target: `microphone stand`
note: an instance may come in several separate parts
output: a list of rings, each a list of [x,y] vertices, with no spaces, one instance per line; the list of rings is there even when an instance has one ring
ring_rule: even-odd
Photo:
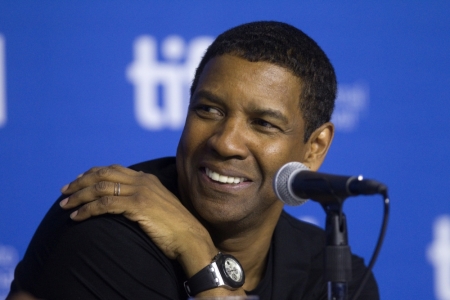
[[[343,199],[337,203],[330,203],[322,205],[326,213],[326,228],[325,269],[325,279],[328,283],[328,300],[347,300],[348,290],[348,282],[351,280],[352,274],[351,251],[348,245],[348,236],[346,218],[342,210],[343,204]]]
[[[382,225],[376,246],[366,270],[360,281],[359,286],[354,293],[352,300],[356,300],[370,276],[371,272],[382,246],[387,227],[389,212],[390,200],[388,196],[388,190],[385,185],[373,180],[363,180],[362,176],[354,177],[329,175],[312,172],[304,165],[298,162],[290,162],[278,170],[273,182],[275,192],[281,201],[289,205],[299,205],[310,199],[321,204],[327,214],[326,223],[325,272],[325,279],[328,283],[328,300],[347,300],[348,294],[348,284],[352,278],[352,258],[348,241],[346,218],[343,212],[343,201],[350,196],[379,194],[383,196],[384,202],[384,212]]]

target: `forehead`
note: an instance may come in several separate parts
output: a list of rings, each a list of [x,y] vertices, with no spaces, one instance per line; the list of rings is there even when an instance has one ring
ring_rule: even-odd
[[[242,105],[244,103],[250,106],[275,106],[279,109],[283,107],[288,110],[294,109],[297,114],[300,110],[300,97],[302,89],[302,84],[300,79],[294,75],[287,69],[271,63],[262,61],[258,62],[251,62],[239,57],[226,54],[215,57],[208,62],[203,70],[193,96],[195,97],[197,93],[206,91],[224,100],[238,99]]]

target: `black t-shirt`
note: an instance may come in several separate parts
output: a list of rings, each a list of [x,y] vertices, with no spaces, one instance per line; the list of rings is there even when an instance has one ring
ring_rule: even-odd
[[[82,222],[74,222],[69,217],[71,211],[63,210],[59,206],[60,197],[51,208],[38,228],[29,246],[23,259],[17,266],[11,288],[12,293],[20,290],[29,292],[39,298],[50,300],[57,299],[188,299],[183,284],[186,278],[178,262],[167,258],[141,229],[137,224],[120,215],[105,215],[94,217]],[[261,300],[272,299],[327,299],[326,283],[323,278],[323,250],[325,243],[325,235],[322,229],[315,226],[298,220],[283,212],[276,227],[268,257],[264,276],[256,289],[247,293],[259,295]],[[170,191],[178,196],[175,162],[175,158],[164,158],[131,166],[132,169],[155,174]],[[365,267],[361,258],[353,256],[352,262],[354,280],[349,284],[349,293],[354,292],[365,271]],[[358,299],[379,299],[377,285],[372,275]]]

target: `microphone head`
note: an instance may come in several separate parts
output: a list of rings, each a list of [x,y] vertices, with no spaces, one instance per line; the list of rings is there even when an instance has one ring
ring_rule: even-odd
[[[295,195],[291,190],[291,180],[297,173],[305,170],[309,171],[309,168],[303,164],[299,162],[289,162],[281,167],[277,172],[274,178],[273,183],[273,188],[278,198],[284,203],[288,205],[295,206],[300,205],[305,203],[308,199],[301,198]]]

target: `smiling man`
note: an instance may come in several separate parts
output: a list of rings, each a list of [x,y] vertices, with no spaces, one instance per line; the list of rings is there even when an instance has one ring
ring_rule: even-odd
[[[190,295],[209,296],[254,294],[263,299],[327,299],[326,283],[323,278],[323,250],[326,237],[321,229],[293,218],[283,211],[283,204],[272,191],[272,181],[277,170],[287,162],[298,161],[316,171],[323,161],[333,138],[334,128],[330,122],[336,91],[336,78],[329,60],[315,42],[298,29],[280,22],[254,22],[233,28],[220,35],[208,49],[197,70],[191,90],[191,98],[185,126],[178,146],[176,158],[165,158],[146,162],[126,168],[117,165],[93,168],[62,188],[63,195],[51,209],[36,232],[24,258],[16,270],[11,292],[24,291],[44,299],[185,299]],[[353,256],[353,279],[349,286],[350,295],[356,291],[366,267],[360,258]],[[379,299],[375,280],[371,276],[359,299]]]

